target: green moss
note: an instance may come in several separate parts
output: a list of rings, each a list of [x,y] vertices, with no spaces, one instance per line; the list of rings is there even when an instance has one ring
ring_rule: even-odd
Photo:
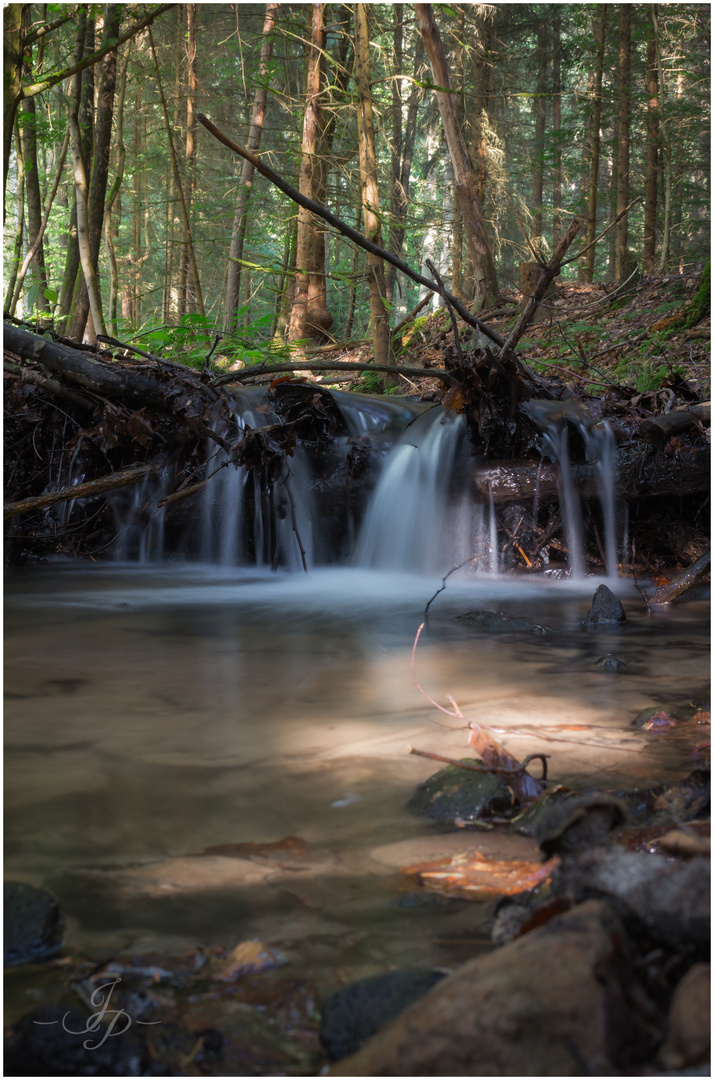
[[[688,313],[685,317],[683,324],[686,329],[694,326],[709,313],[711,304],[710,287],[710,260],[708,260],[701,274],[699,286],[692,300],[690,308]]]

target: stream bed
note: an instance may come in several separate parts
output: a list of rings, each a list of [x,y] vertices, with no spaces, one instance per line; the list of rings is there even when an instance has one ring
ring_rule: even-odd
[[[5,761],[6,878],[49,888],[58,897],[67,925],[64,953],[101,961],[118,954],[166,954],[257,939],[281,953],[321,994],[369,975],[404,966],[452,968],[491,946],[482,905],[421,892],[399,869],[474,847],[501,857],[534,857],[536,845],[527,837],[466,830],[440,831],[405,808],[417,785],[441,766],[408,753],[409,746],[451,757],[469,756],[463,722],[439,712],[419,693],[412,678],[411,657],[416,631],[441,579],[339,568],[288,575],[192,565],[51,565],[16,570],[6,579]],[[628,615],[623,625],[587,631],[582,625],[600,578],[576,582],[454,575],[433,602],[416,654],[416,672],[423,690],[445,707],[451,694],[467,719],[486,724],[516,757],[547,752],[550,778],[574,787],[616,790],[677,781],[691,770],[691,743],[631,727],[634,717],[648,706],[683,707],[707,689],[710,669],[708,589],[693,590],[674,605],[650,614],[629,581],[613,582]],[[5,1004],[10,1021],[52,996],[52,982],[19,968],[10,976]],[[452,618],[467,609],[491,609],[527,618],[546,632],[475,633]],[[610,672],[596,662],[609,652],[624,665]]]

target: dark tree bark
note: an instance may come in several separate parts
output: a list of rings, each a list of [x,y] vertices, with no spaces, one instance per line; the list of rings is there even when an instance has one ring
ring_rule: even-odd
[[[602,87],[605,35],[608,8],[608,4],[602,4],[600,11],[600,18],[598,30],[592,129],[590,175],[587,217],[588,224],[587,239],[588,245],[594,241],[596,233],[598,183],[600,156],[600,134],[602,103]],[[585,257],[584,281],[589,283],[593,281],[595,248],[591,247]]]
[[[647,97],[647,135],[644,218],[643,271],[647,275],[655,272],[657,210],[658,163],[659,145],[659,124],[658,73],[655,30],[652,21],[647,19],[647,66],[646,75]]]
[[[545,12],[541,11],[538,20],[536,53],[537,69],[536,91],[533,102],[534,127],[535,131],[533,160],[532,233],[533,244],[536,251],[540,252],[543,229],[542,211],[543,207],[543,188],[545,145],[546,102],[548,62],[547,37],[547,28]]]
[[[625,209],[629,202],[630,142],[630,60],[631,39],[630,34],[631,6],[622,2],[619,6],[619,55],[618,78],[618,158],[617,209],[618,215]],[[615,275],[618,280],[623,280],[627,275],[626,271],[629,265],[628,248],[628,219],[625,215],[616,227]]]

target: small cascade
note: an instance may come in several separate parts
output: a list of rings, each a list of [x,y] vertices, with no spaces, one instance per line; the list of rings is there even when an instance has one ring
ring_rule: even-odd
[[[173,470],[169,465],[157,473],[148,475],[135,484],[111,493],[109,499],[116,524],[117,535],[113,550],[113,558],[118,561],[130,561],[145,564],[162,559],[164,552],[164,535],[165,509],[156,505],[170,492]]]
[[[544,456],[548,457],[557,465],[558,487],[564,536],[568,551],[568,565],[571,577],[578,579],[584,577],[584,561],[582,539],[582,523],[579,498],[570,461],[569,444],[569,430],[566,424],[552,427],[545,432],[543,440],[544,446]]]
[[[473,511],[468,473],[460,476],[456,464],[459,450],[467,440],[462,418],[457,414],[437,408],[431,410],[408,427],[386,462],[367,514],[358,543],[357,561],[360,566],[426,572],[445,571],[472,555]]]
[[[603,543],[606,569],[609,577],[618,577],[618,557],[615,476],[615,440],[610,426],[606,421],[583,430],[587,460],[595,463],[598,491],[601,506],[603,523]]]

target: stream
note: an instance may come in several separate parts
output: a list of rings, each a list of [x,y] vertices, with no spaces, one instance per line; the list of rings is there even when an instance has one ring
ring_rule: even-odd
[[[468,830],[440,832],[405,808],[416,786],[441,765],[408,754],[407,746],[455,757],[470,756],[461,722],[437,711],[415,688],[410,668],[414,636],[441,578],[341,567],[295,574],[181,563],[93,565],[57,562],[11,572],[5,592],[6,877],[53,890],[68,922],[64,952],[101,959],[120,953],[165,953],[256,938],[280,950],[323,991],[396,966],[451,967],[490,947],[483,905],[421,893],[399,868],[474,847],[500,855],[532,855],[535,845],[525,837]],[[557,581],[455,574],[432,604],[415,660],[420,685],[443,706],[452,694],[467,718],[484,723],[517,756],[547,752],[551,779],[582,788],[630,788],[679,779],[689,771],[686,748],[668,736],[631,727],[635,714],[649,706],[684,706],[709,683],[709,587],[691,591],[674,605],[649,614],[630,581],[613,582],[627,612],[627,623],[594,631],[581,626],[599,579]],[[500,610],[546,627],[546,634],[475,634],[451,617],[474,607]],[[9,984],[7,1004],[11,1017],[35,1005],[42,991],[19,972]],[[624,666],[613,673],[595,664],[604,653],[614,653]],[[285,845],[247,856],[245,846],[286,840]]]

